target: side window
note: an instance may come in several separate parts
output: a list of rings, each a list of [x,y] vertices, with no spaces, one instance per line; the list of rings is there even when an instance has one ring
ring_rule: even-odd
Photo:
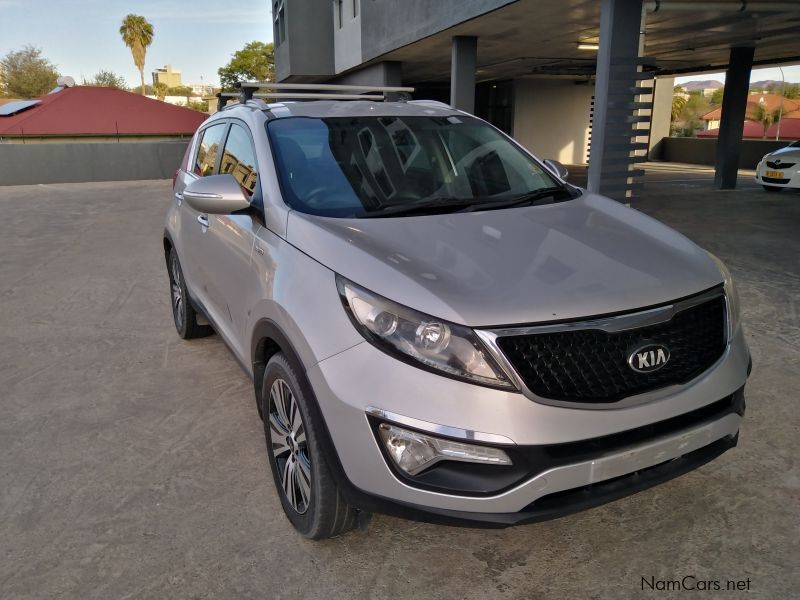
[[[248,133],[241,125],[232,124],[225,146],[220,165],[220,174],[231,174],[238,182],[247,196],[251,197],[256,188],[257,180],[256,160]]]
[[[222,138],[227,125],[223,122],[206,128],[200,135],[200,140],[193,168],[193,174],[204,177],[214,174],[214,168],[219,148],[222,142]]]

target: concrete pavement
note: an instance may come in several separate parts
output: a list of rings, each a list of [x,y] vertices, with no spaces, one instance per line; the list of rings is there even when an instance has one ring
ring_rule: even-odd
[[[800,193],[768,194],[747,181],[735,192],[711,191],[709,170],[650,165],[641,209],[676,227],[727,261],[738,280],[755,368],[747,388],[748,409],[738,447],[705,467],[661,486],[587,512],[554,521],[504,530],[461,529],[423,524],[377,515],[367,530],[320,543],[301,540],[284,517],[269,474],[261,428],[247,378],[217,336],[185,343],[176,336],[172,325],[161,241],[162,218],[170,195],[170,181],[131,182],[0,187],[0,598],[556,598],[669,597],[648,587],[666,581],[720,581],[724,591],[701,594],[705,597],[789,598],[800,593],[800,493],[798,391],[800,377]],[[749,592],[724,592],[726,582],[748,580]]]

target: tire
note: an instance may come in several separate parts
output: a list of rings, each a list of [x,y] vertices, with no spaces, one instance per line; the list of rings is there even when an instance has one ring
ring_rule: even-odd
[[[762,185],[763,188],[768,192],[778,192],[782,191],[782,187],[766,185]]]
[[[271,358],[266,366],[262,382],[262,410],[267,453],[276,489],[286,516],[298,532],[306,538],[315,540],[334,537],[353,529],[357,522],[358,513],[345,502],[337,486],[326,461],[322,445],[323,424],[316,419],[316,413],[309,404],[315,400],[306,397],[299,383],[299,377],[281,352]]]
[[[203,337],[213,334],[213,330],[210,325],[198,325],[198,313],[191,304],[180,264],[176,251],[172,247],[168,257],[168,271],[170,282],[170,295],[174,322],[177,332],[182,339],[189,339]]]

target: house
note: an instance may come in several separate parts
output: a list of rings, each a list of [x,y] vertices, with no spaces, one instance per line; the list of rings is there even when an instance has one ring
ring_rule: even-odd
[[[800,138],[800,101],[781,97],[777,94],[754,92],[749,95],[747,100],[746,117],[743,133],[743,139],[761,139],[765,137],[764,126],[757,119],[756,114],[759,106],[771,114],[778,110],[782,112],[781,124],[773,123],[766,129],[766,139],[775,139],[779,135],[781,139],[789,139],[794,140]],[[705,122],[705,130],[698,133],[698,137],[717,137],[722,108],[718,107],[700,117]]]
[[[70,85],[57,87],[50,93],[35,100],[18,101],[0,106],[0,142],[13,143],[84,142],[124,141],[129,142],[188,139],[206,118],[207,114],[143,97],[138,94],[112,88]]]

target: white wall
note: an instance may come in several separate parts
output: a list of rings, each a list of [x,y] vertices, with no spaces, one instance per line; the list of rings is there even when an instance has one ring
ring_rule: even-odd
[[[187,96],[178,96],[166,95],[162,101],[171,104],[181,106],[187,106]],[[188,101],[195,102],[199,102],[203,101],[203,98],[199,96],[190,96]],[[154,95],[147,95],[148,98],[153,99],[158,99],[158,97]]]
[[[650,159],[661,159],[661,142],[665,137],[669,137],[670,133],[672,101],[674,93],[674,77],[664,77],[655,79],[654,84],[654,93],[652,97],[653,105],[651,116],[650,129],[648,147],[648,155]]]
[[[514,116],[513,137],[540,158],[554,159],[566,164],[580,165],[587,163],[589,135],[589,120],[592,98],[594,91],[593,83],[586,85],[577,85],[571,80],[549,79],[519,79],[514,82]]]

